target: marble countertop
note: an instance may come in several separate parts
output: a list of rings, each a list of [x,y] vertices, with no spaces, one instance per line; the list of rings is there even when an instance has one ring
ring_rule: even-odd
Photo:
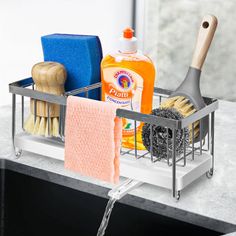
[[[225,233],[236,231],[236,133],[233,131],[236,130],[236,103],[220,101],[220,107],[216,114],[215,141],[215,173],[212,179],[207,179],[205,175],[201,177],[182,191],[180,202],[176,202],[172,199],[170,191],[168,190],[145,184],[134,190],[127,196],[120,200],[120,201],[130,205],[171,217],[201,226]],[[18,171],[24,172],[29,166],[34,169],[28,169],[28,174],[34,175],[40,177],[39,171],[44,169],[44,178],[50,181],[60,183],[72,188],[83,190],[96,195],[106,197],[109,189],[113,187],[112,185],[76,174],[64,169],[63,162],[49,158],[25,152],[19,159],[15,158],[12,148],[11,137],[11,106],[0,107],[0,158],[7,159],[6,163],[10,168],[15,169],[17,165],[12,165],[18,163]]]

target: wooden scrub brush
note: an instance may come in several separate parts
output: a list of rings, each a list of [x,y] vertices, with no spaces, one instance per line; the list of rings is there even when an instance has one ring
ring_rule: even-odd
[[[48,136],[52,136],[59,137],[59,117],[60,109],[59,105],[37,100],[35,104],[35,99],[31,99],[30,104],[30,111],[31,113],[24,125],[24,128],[26,132],[36,135],[40,135],[48,137]],[[35,84],[35,90],[46,93],[54,94],[59,96],[64,94],[64,86],[66,79],[66,71],[63,65],[59,63],[53,62],[41,62],[34,65],[32,69],[32,78]],[[36,111],[36,120],[35,117],[35,109]],[[49,107],[49,113],[47,112]],[[36,104],[36,109],[34,108]]]
[[[205,60],[206,56],[215,32],[217,25],[217,18],[211,15],[207,15],[203,17],[198,35],[197,41],[194,52],[192,62],[189,68],[186,76],[184,80],[181,84],[171,96],[160,105],[160,109],[163,110],[162,113],[154,112],[157,116],[159,115],[163,117],[175,119],[179,119],[179,117],[186,117],[201,109],[205,107],[206,105],[200,91],[200,79],[201,69]],[[200,129],[199,120],[193,124],[193,128],[191,124],[187,129],[189,134],[189,142],[193,142],[192,131],[192,127],[194,130],[194,142],[200,141]],[[202,119],[201,131],[202,135],[202,140],[206,135],[209,128],[209,120],[208,116]],[[143,143],[150,152],[150,141],[146,134],[150,128],[150,126],[148,130],[147,125],[143,127]],[[160,133],[157,128],[156,132],[153,132],[153,139],[155,139],[154,133],[156,135]],[[164,139],[168,134],[160,136],[157,136],[161,139]],[[177,147],[181,139],[181,138],[177,139]],[[164,156],[158,153],[157,152],[158,156]],[[157,143],[157,144],[162,142],[160,140]],[[177,112],[180,115],[176,115]],[[182,148],[179,149],[181,152]],[[160,147],[160,145],[156,145],[159,147]]]

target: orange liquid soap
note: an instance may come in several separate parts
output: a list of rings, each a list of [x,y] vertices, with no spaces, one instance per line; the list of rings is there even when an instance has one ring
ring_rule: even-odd
[[[110,54],[103,58],[101,65],[102,87],[102,100],[115,103],[119,105],[124,109],[128,109],[146,114],[150,114],[152,109],[153,96],[155,76],[155,68],[150,58],[137,51],[137,39],[133,35],[133,29],[128,28],[123,31],[123,37],[120,38],[120,50],[116,53]],[[133,149],[135,148],[134,129],[134,120],[127,119],[123,118],[122,145],[123,147]],[[142,143],[142,129],[143,123],[138,121],[136,122],[137,142],[137,149],[142,150],[146,150]]]

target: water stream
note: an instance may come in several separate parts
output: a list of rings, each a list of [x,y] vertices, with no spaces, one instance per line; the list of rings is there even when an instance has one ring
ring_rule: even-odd
[[[97,233],[97,236],[101,236],[105,235],[105,231],[109,222],[110,217],[112,212],[112,210],[117,199],[115,198],[110,198],[108,202],[104,213],[103,218]]]

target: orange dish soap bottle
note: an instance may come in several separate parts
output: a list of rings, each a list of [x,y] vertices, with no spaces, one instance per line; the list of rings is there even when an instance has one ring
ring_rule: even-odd
[[[128,28],[123,31],[123,35],[120,39],[120,47],[118,52],[110,54],[103,58],[101,65],[102,87],[102,100],[115,103],[119,105],[124,109],[127,109],[147,114],[150,114],[152,109],[153,94],[155,77],[155,68],[150,58],[144,55],[139,51],[137,51],[137,40],[133,35],[133,29]],[[134,137],[135,127],[134,120],[127,119],[123,118],[122,146],[128,148],[134,149],[135,147]],[[142,143],[142,129],[143,123],[138,121],[136,122],[137,144],[137,149],[144,150],[145,148]]]

